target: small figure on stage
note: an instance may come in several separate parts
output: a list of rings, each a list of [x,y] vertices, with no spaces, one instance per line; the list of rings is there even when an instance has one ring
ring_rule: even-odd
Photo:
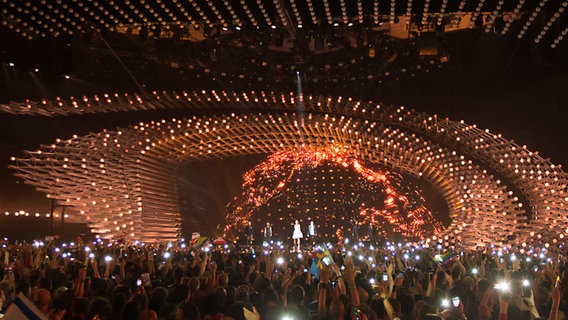
[[[301,230],[301,227],[298,220],[295,221],[294,229],[292,237],[294,241],[294,250],[299,251],[300,251],[300,242],[303,237],[303,234]]]
[[[269,222],[267,222],[265,227],[264,230],[264,241],[267,243],[269,243],[273,234],[272,233],[272,228]]]
[[[368,228],[368,237],[370,244],[371,245],[375,245],[375,235],[374,224],[374,220],[372,220],[369,225]]]
[[[253,243],[254,238],[253,234],[253,230],[251,221],[248,221],[248,225],[247,225],[245,230],[247,241],[247,245],[251,246]]]
[[[313,221],[310,221],[310,223],[308,227],[308,236],[309,236],[312,243],[312,246],[315,246],[317,233],[316,232],[316,226],[315,226]]]
[[[359,240],[359,230],[358,221],[356,220],[352,220],[352,224],[353,223],[351,231],[352,231],[353,240],[356,244]]]

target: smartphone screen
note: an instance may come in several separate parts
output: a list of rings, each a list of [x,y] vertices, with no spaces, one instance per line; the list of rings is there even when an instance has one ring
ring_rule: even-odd
[[[455,308],[459,307],[460,303],[460,298],[458,297],[453,297],[452,299],[452,303]]]

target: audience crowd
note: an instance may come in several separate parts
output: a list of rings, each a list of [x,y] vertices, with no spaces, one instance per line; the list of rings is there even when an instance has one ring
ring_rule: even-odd
[[[329,245],[329,251],[318,248],[293,253],[280,246],[255,247],[227,245],[192,248],[177,244],[108,243],[101,240],[62,247],[53,242],[45,244],[3,244],[1,251],[0,314],[10,308],[19,295],[27,297],[48,319],[255,319],[478,319],[563,319],[568,309],[567,265],[561,255],[552,256],[497,253],[491,249],[454,251],[400,246]]]

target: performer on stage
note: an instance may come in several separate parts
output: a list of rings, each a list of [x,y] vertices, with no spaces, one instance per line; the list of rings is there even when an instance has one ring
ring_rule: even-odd
[[[357,220],[353,220],[352,223],[353,223],[351,232],[352,231],[353,240],[356,244],[359,240],[359,229],[358,222]]]
[[[265,227],[264,230],[264,241],[268,243],[270,242],[272,235],[272,228],[269,222],[267,222]]]
[[[368,237],[370,244],[371,245],[375,245],[375,235],[374,224],[374,220],[372,220],[369,225],[368,228]]]
[[[292,237],[294,241],[294,249],[298,251],[300,251],[300,242],[302,237],[303,239],[303,234],[301,230],[301,227],[298,220],[295,221],[294,229]]]
[[[246,230],[245,230],[247,241],[247,245],[251,246],[253,243],[254,238],[253,235],[253,230],[251,221],[248,221],[248,225],[246,226]]]
[[[316,240],[316,234],[317,236],[316,230],[316,226],[315,226],[313,221],[310,221],[310,223],[308,227],[308,234],[312,243],[312,246],[315,246]]]

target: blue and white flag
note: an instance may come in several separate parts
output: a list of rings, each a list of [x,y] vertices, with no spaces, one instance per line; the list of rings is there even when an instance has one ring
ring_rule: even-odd
[[[3,320],[45,320],[49,319],[34,305],[34,303],[27,298],[21,293],[20,293],[12,304],[8,308],[4,315]]]

